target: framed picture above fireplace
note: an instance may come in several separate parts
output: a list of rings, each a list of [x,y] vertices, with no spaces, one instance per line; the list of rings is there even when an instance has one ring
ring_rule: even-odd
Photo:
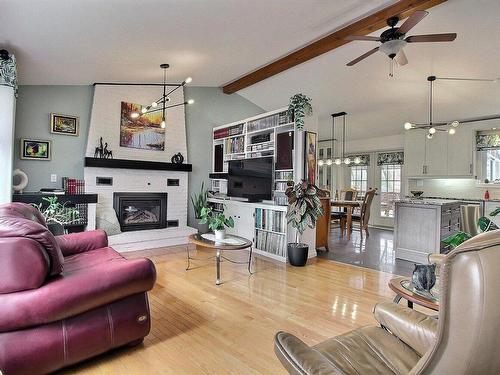
[[[141,111],[142,106],[139,104],[125,102],[121,102],[120,144],[121,147],[134,148],[148,150],[165,151],[165,129],[161,127],[162,117],[161,112],[147,113],[139,117],[134,117],[133,114]]]

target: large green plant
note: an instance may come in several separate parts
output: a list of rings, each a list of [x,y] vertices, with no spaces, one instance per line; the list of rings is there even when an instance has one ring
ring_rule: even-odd
[[[31,204],[39,210],[44,217],[47,224],[53,223],[57,223],[61,225],[66,225],[71,224],[79,220],[79,211],[72,207],[68,207],[66,202],[62,205],[58,200],[58,196],[52,197],[43,197],[42,200],[47,203]]]
[[[226,218],[224,214],[220,212],[213,211],[212,207],[207,206],[202,208],[201,213],[201,219],[200,224],[208,224],[209,229],[213,231],[218,230],[223,230],[225,227],[234,228],[234,221],[232,217]]]
[[[294,118],[295,123],[298,130],[302,130],[304,127],[304,119],[306,115],[308,116],[312,115],[313,110],[311,104],[311,98],[303,94],[296,94],[291,97],[288,109],[288,115],[290,118]]]
[[[207,190],[204,189],[204,182],[202,182],[201,188],[199,193],[192,196],[191,195],[191,200],[193,207],[196,219],[201,219],[201,213],[203,208],[208,206],[207,205]]]
[[[296,243],[299,243],[300,237],[308,227],[314,230],[318,218],[323,215],[323,211],[319,197],[325,196],[325,193],[314,185],[309,183],[305,180],[302,181],[293,186],[294,185],[288,187],[285,193],[288,198],[288,208],[286,216],[287,222],[297,229],[296,239]]]

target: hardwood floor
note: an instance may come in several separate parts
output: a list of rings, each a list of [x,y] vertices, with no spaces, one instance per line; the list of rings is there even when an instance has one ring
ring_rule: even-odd
[[[363,325],[375,323],[372,314],[373,305],[382,300],[391,299],[394,295],[387,286],[391,274],[317,258],[310,260],[305,268],[295,268],[259,257],[255,259],[253,275],[249,276],[244,265],[236,265],[225,261],[222,265],[222,285],[215,286],[215,265],[211,262],[195,262],[195,268],[185,272],[186,261],[185,246],[127,253],[127,257],[149,257],[156,265],[158,276],[156,286],[149,294],[152,318],[152,330],[142,345],[133,348],[119,349],[63,371],[60,374],[258,374],[286,374],[273,352],[273,337],[277,331],[284,330],[294,333],[308,344],[315,344],[327,338]],[[243,260],[247,253],[237,252],[236,259]],[[198,256],[209,254],[208,250],[198,251]]]

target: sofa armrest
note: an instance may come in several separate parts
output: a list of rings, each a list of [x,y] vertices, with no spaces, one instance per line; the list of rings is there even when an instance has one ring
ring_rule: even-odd
[[[64,256],[67,256],[101,248],[108,246],[108,240],[106,232],[102,230],[95,230],[58,236],[55,237],[58,244]]]
[[[435,342],[437,334],[437,329],[438,323],[436,319],[407,307],[390,302],[383,302],[378,304],[374,308],[374,317],[381,325],[402,341],[411,347],[422,356],[430,349]]]
[[[280,331],[275,336],[275,344],[274,346],[276,355],[290,375],[308,375],[313,374],[332,375],[340,373],[321,353],[312,348],[311,348],[298,338],[291,334]]]

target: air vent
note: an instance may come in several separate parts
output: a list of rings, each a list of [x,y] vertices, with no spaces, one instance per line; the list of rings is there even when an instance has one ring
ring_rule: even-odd
[[[179,179],[167,179],[167,186],[179,186]]]
[[[179,227],[179,220],[167,220],[167,227]]]
[[[113,178],[111,177],[96,177],[96,185],[105,186],[113,186]]]

